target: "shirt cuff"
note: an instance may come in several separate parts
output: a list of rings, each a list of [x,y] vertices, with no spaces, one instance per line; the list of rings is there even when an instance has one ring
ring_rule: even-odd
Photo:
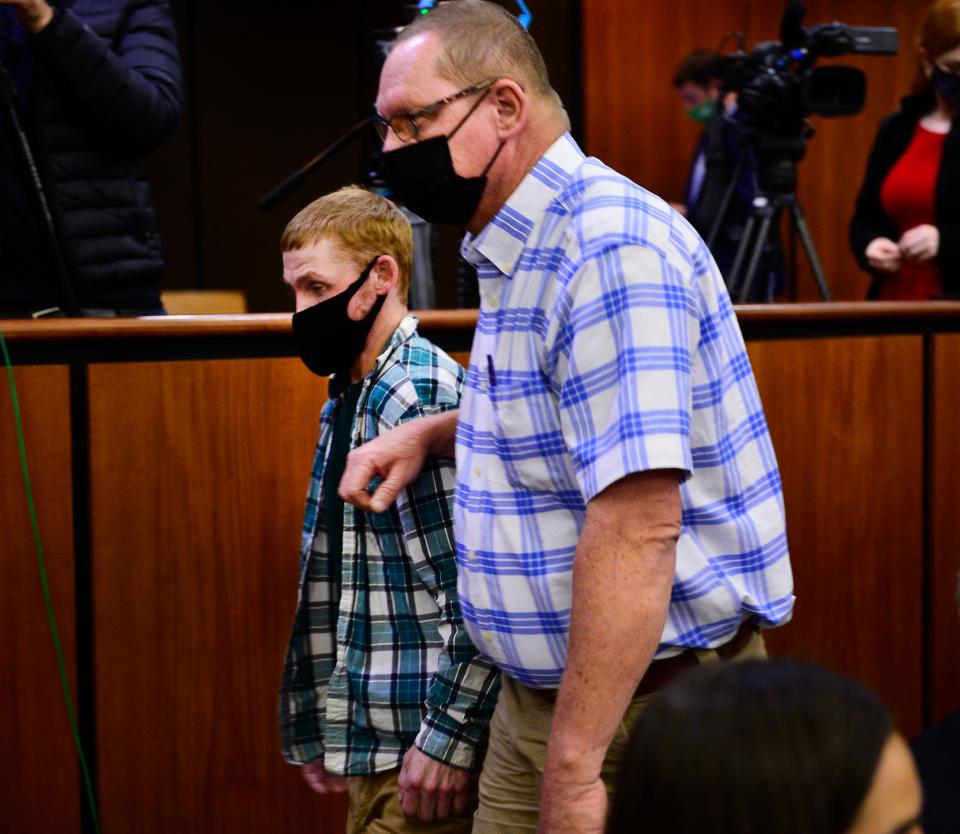
[[[460,723],[446,713],[436,709],[430,709],[427,713],[415,742],[416,748],[426,755],[446,765],[468,771],[473,771],[477,758],[477,752],[481,739],[477,738],[478,728]]]
[[[323,758],[325,751],[323,744],[319,741],[314,741],[293,745],[284,751],[284,758],[288,763],[298,765],[304,765],[316,759]]]

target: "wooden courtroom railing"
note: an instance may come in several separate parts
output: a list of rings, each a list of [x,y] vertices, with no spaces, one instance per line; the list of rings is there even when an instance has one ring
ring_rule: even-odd
[[[53,596],[96,786],[104,834],[135,832],[336,832],[344,827],[344,802],[314,795],[278,756],[276,687],[295,600],[300,516],[325,386],[295,359],[288,314],[109,320],[3,321],[23,410],[27,451]],[[960,303],[856,304],[743,307],[738,310],[781,465],[798,599],[794,623],[766,635],[772,653],[804,655],[868,682],[891,705],[907,736],[960,707],[960,624],[955,597],[960,560],[960,523],[953,480],[960,468],[960,441],[954,428],[960,407]],[[19,467],[9,392],[0,391],[0,616],[4,645],[0,658],[1,831],[90,832],[44,610]],[[474,310],[421,313],[421,331],[465,362],[475,320]]]

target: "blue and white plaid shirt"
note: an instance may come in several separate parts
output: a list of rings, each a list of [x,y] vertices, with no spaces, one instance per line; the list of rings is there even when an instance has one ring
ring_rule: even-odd
[[[348,504],[344,506],[341,576],[332,575],[323,508],[323,482],[338,405],[344,396],[334,394],[322,412],[320,435],[313,465],[303,529],[298,606],[285,661],[280,698],[282,752],[288,761],[302,764],[323,756],[327,770],[359,777],[400,767],[405,752],[413,745],[431,757],[457,768],[472,769],[485,740],[498,689],[498,672],[476,652],[463,627],[456,589],[457,578],[452,535],[451,498],[454,486],[453,461],[430,458],[419,475],[384,514],[361,513]],[[416,318],[407,315],[363,382],[351,436],[351,449],[404,422],[458,407],[462,368],[430,342],[416,334]],[[337,604],[337,579],[343,584]]]
[[[713,647],[728,641],[746,618],[764,627],[785,623],[792,613],[793,596],[779,471],[744,343],[725,287],[708,250],[691,226],[664,202],[598,161],[586,158],[568,134],[549,149],[478,237],[465,239],[461,252],[478,270],[481,306],[458,423],[455,525],[461,606],[473,642],[505,672],[530,687],[558,687],[565,664],[571,605],[573,559],[588,502],[609,485],[631,473],[659,469],[682,469],[682,523],[671,602],[657,657],[667,657],[687,647]]]

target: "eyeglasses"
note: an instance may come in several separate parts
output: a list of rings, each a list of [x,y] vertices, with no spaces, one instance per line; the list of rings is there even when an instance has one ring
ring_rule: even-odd
[[[418,120],[435,114],[448,104],[487,89],[499,79],[491,78],[458,91],[447,97],[433,103],[409,112],[399,114],[387,119],[375,111],[373,117],[373,123],[381,142],[386,142],[388,127],[403,144],[419,140],[419,131]]]

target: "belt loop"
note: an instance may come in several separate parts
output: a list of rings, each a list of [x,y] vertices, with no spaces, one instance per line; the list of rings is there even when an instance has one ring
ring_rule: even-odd
[[[706,648],[704,649],[694,649],[693,651],[699,664],[704,665],[719,662],[721,658],[715,649],[711,648]]]

